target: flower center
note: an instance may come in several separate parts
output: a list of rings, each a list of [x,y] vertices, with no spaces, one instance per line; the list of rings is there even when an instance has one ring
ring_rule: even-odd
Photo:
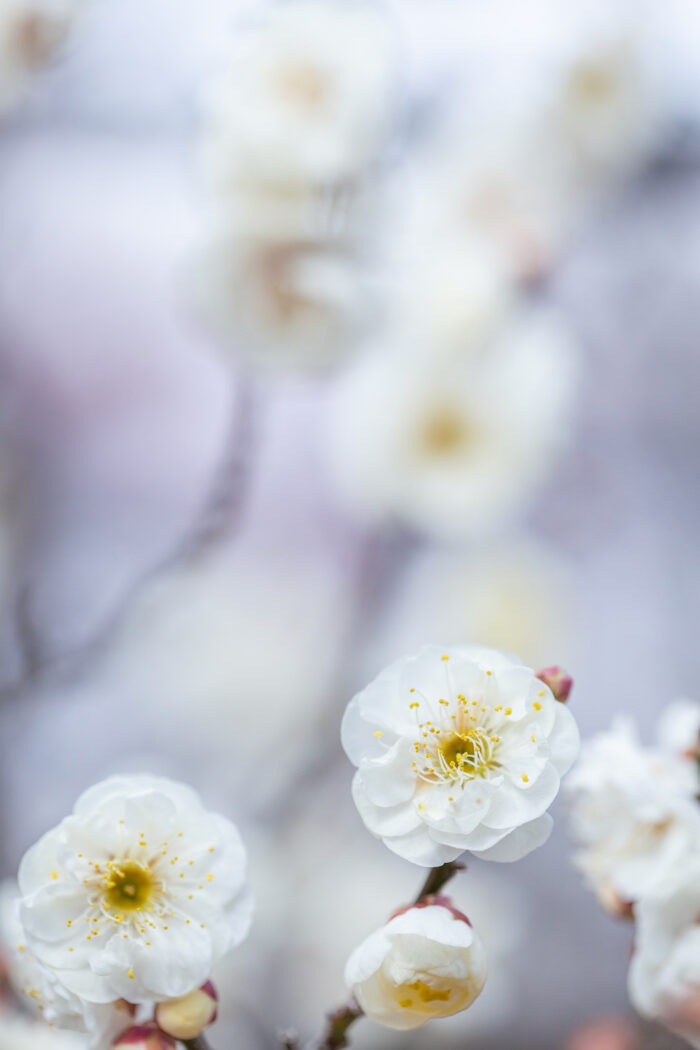
[[[436,1002],[448,1002],[452,993],[450,988],[439,989],[431,986],[419,979],[409,984],[397,987],[397,1000],[400,1007],[419,1009]]]
[[[602,66],[584,63],[578,66],[573,72],[570,79],[570,89],[573,99],[594,104],[602,104],[607,102],[615,96],[617,86],[615,77],[609,70]]]
[[[437,755],[441,770],[446,775],[458,779],[470,778],[484,775],[490,767],[493,757],[493,743],[479,726],[462,732],[457,732],[438,746]]]
[[[147,905],[158,885],[150,868],[135,861],[128,860],[119,862],[109,861],[103,883],[105,891],[104,898],[107,906],[122,911],[140,911]]]
[[[309,109],[315,109],[324,101],[328,94],[328,83],[326,78],[320,71],[309,64],[298,63],[294,65],[290,65],[279,73],[277,80],[277,87],[283,96],[302,107]]]
[[[469,443],[474,435],[473,429],[464,418],[459,415],[454,409],[442,409],[427,420],[421,432],[421,444],[428,454],[436,456],[445,456],[455,453]]]

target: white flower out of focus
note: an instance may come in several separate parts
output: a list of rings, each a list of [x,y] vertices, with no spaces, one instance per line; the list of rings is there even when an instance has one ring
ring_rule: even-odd
[[[546,811],[558,793],[561,779],[576,757],[580,737],[572,715],[537,677],[515,657],[502,651],[472,646],[457,646],[444,649],[429,645],[412,657],[404,657],[391,665],[349,703],[342,724],[342,743],[357,770],[353,782],[353,798],[366,827],[397,854],[421,866],[435,866],[453,860],[465,851],[494,861],[515,861],[547,841],[553,821]]]
[[[63,2],[53,3],[31,3],[26,0],[4,0],[0,5],[0,115],[17,102],[33,72],[45,65],[63,39],[70,23],[73,4]]]
[[[0,886],[0,955],[10,986],[25,1009],[47,1024],[82,1034],[87,1037],[82,1045],[99,1050],[116,1036],[130,1023],[131,1015],[126,1009],[126,1004],[96,1004],[86,1003],[62,985],[48,968],[41,965],[26,945],[24,932],[19,919],[19,901],[17,885],[11,880]],[[0,1050],[3,1044],[0,1036]]]
[[[442,539],[484,534],[514,515],[533,493],[552,466],[570,431],[577,359],[567,334],[549,313],[539,313],[520,319],[503,338],[475,361],[437,361],[430,358],[407,365],[398,355],[366,356],[351,373],[339,380],[331,406],[330,452],[335,481],[341,497],[357,516],[376,520],[389,519]]]
[[[663,884],[670,872],[683,865],[700,840],[700,807],[695,799],[700,787],[696,762],[689,756],[661,747],[643,748],[631,721],[619,718],[609,730],[584,743],[580,757],[567,782],[572,830],[577,845],[576,862],[604,907],[614,914],[625,913],[627,907]],[[671,705],[662,721],[663,733],[671,733],[670,726],[675,722],[682,728],[683,718],[674,719],[674,714],[693,716],[687,705]],[[698,705],[691,706],[697,719]]]
[[[481,993],[487,978],[486,954],[482,943],[466,917],[451,907],[448,899],[434,898],[430,904],[410,907],[394,917],[383,927],[368,937],[351,955],[346,966],[345,979],[366,1015],[386,1027],[401,1030],[414,1029],[435,1018],[448,1016],[467,1009]]]
[[[197,280],[199,310],[213,332],[219,334],[234,351],[262,367],[282,370],[300,367],[318,370],[330,369],[347,352],[364,328],[368,304],[367,293],[359,265],[345,246],[304,239],[280,241],[264,238],[232,235],[215,240],[202,259]]]
[[[380,12],[364,5],[314,0],[291,0],[269,13],[263,25],[245,44],[211,94],[204,145],[205,161],[215,182],[224,187],[252,174],[260,180],[281,183],[324,184],[349,180],[359,174],[375,154],[387,132],[394,103],[396,59],[390,26]]]
[[[237,830],[228,820],[204,809],[197,795],[188,787],[166,779],[144,775],[112,777],[82,794],[72,813],[27,852],[19,870],[20,916],[28,949],[69,991],[90,1003],[109,1003],[123,998],[132,1003],[147,1003],[184,995],[208,981],[214,963],[244,939],[250,923],[252,906],[246,883],[246,854]]]
[[[642,1014],[663,1024],[686,1040],[693,1048],[700,1048],[700,900],[700,856],[696,840],[696,852],[670,872],[662,888],[644,898],[635,909],[637,924],[635,948],[629,975],[629,989],[633,1003]]]

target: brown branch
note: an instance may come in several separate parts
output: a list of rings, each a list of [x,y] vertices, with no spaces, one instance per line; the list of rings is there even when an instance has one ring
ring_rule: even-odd
[[[417,904],[426,897],[438,895],[442,889],[459,871],[466,870],[466,866],[463,862],[457,861],[452,861],[431,869],[421,889],[415,899],[413,903]]]
[[[321,1039],[316,1045],[316,1050],[341,1050],[349,1045],[347,1033],[353,1023],[363,1015],[363,1011],[353,998],[349,1003],[328,1015],[326,1029]]]

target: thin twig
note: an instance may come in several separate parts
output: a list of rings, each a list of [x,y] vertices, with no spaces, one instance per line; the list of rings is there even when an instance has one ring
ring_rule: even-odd
[[[466,866],[463,862],[457,861],[452,861],[431,869],[421,889],[415,899],[414,903],[417,904],[426,897],[438,895],[440,891],[459,871],[466,870]]]
[[[327,1026],[320,1042],[316,1044],[316,1050],[340,1050],[348,1046],[347,1032],[355,1021],[363,1015],[363,1011],[353,998],[349,1003],[328,1015],[327,1020]]]

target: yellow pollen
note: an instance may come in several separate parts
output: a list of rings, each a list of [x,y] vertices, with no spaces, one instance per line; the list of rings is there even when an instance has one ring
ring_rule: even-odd
[[[447,654],[443,655],[442,654],[441,660],[444,661],[448,661],[449,659],[449,655]]]
[[[533,705],[533,706],[536,711],[540,711],[542,709],[542,705],[537,701],[535,701]]]
[[[504,712],[506,716],[510,716],[512,713],[512,709],[511,707],[507,707]]]
[[[522,780],[524,783],[528,783],[529,782],[529,778],[527,774],[522,774]]]
[[[384,733],[380,730],[378,730],[373,734],[374,738],[378,739],[382,737]]]

